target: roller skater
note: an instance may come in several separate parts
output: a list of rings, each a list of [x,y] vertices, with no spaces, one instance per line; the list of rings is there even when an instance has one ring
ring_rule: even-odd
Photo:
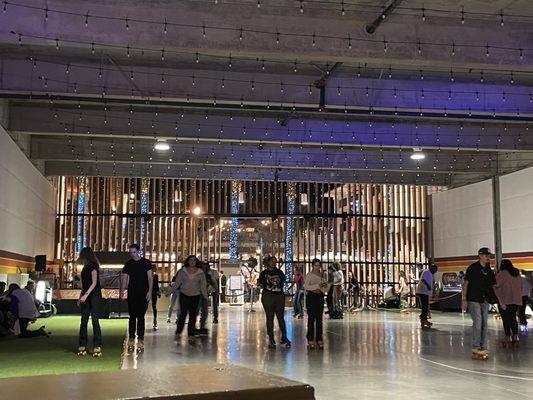
[[[312,260],[312,269],[305,277],[303,286],[306,293],[306,299],[305,297],[307,312],[307,334],[308,348],[313,349],[317,347],[323,349],[323,325],[324,303],[324,294],[328,292],[330,286],[327,279],[324,275],[322,268],[322,262],[318,259]]]
[[[87,325],[90,316],[92,318],[94,351],[93,354],[101,354],[102,335],[99,320],[100,310],[102,302],[100,279],[99,278],[99,262],[93,251],[90,247],[85,247],[80,251],[79,258],[83,262],[84,266],[81,273],[82,290],[78,301],[78,305],[81,309],[81,321],[79,333],[79,341],[78,356],[87,356],[87,351],[86,347],[87,343]]]
[[[129,318],[129,330],[128,351],[133,351],[135,339],[137,336],[137,351],[144,348],[143,344],[145,329],[145,314],[149,303],[152,299],[153,277],[153,266],[151,262],[140,255],[140,247],[136,244],[131,244],[129,248],[131,259],[126,262],[122,272],[122,287],[126,287],[125,283],[127,282],[127,299]]]
[[[423,271],[421,278],[416,289],[416,293],[419,300],[421,306],[421,310],[420,319],[422,329],[429,329],[432,327],[432,323],[428,321],[429,313],[429,298],[433,292],[434,279],[434,275],[438,270],[438,266],[432,263],[429,268]]]
[[[489,304],[497,302],[493,290],[493,286],[496,282],[494,274],[490,266],[490,259],[491,253],[489,249],[484,247],[478,250],[478,261],[469,266],[465,275],[465,281],[462,290],[462,307],[463,311],[469,310],[473,323],[472,357],[478,359],[484,359],[488,358],[488,353],[485,349],[488,319]]]
[[[264,263],[267,268],[261,272],[258,281],[258,286],[262,288],[262,302],[266,316],[267,331],[269,339],[269,348],[275,348],[274,329],[274,316],[276,316],[281,334],[281,344],[284,344],[286,348],[290,348],[291,344],[290,340],[287,338],[285,321],[284,317],[285,309],[285,297],[283,291],[283,287],[286,281],[285,275],[276,265],[278,260],[274,257],[267,257]]]
[[[201,268],[201,263],[196,256],[190,254],[183,263],[184,267],[178,272],[176,279],[176,285],[180,292],[180,313],[176,329],[176,334],[180,336],[183,331],[188,317],[188,324],[187,331],[190,344],[195,343],[195,337],[200,335],[196,328],[196,321],[201,300],[207,301],[208,296],[207,291],[207,286],[205,273]]]
[[[502,347],[510,349],[519,346],[518,337],[518,330],[517,313],[522,303],[522,280],[520,276],[520,271],[514,267],[511,261],[507,259],[502,259],[500,266],[500,271],[496,276],[496,283],[494,290],[499,302],[499,309],[506,337],[502,342]]]

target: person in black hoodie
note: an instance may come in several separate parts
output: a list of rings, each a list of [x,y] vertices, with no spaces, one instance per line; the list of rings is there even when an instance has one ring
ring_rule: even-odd
[[[285,275],[281,270],[276,267],[277,260],[274,256],[266,258],[266,269],[261,272],[258,281],[258,286],[262,288],[262,303],[265,311],[267,331],[269,338],[269,348],[276,348],[276,343],[274,337],[274,316],[276,316],[281,334],[281,344],[284,344],[288,349],[291,345],[291,341],[287,338],[286,327],[284,316],[285,312],[285,298],[283,290],[286,279]]]

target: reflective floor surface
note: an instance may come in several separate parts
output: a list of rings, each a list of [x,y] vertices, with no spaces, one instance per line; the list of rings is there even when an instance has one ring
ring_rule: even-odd
[[[371,311],[346,316],[343,320],[325,320],[325,349],[307,351],[305,337],[305,319],[293,319],[291,310],[287,309],[286,316],[289,336],[293,342],[292,348],[267,349],[264,313],[258,304],[254,313],[240,307],[222,306],[218,325],[209,325],[209,336],[198,339],[194,345],[188,343],[186,335],[178,340],[174,338],[175,324],[166,324],[166,317],[160,317],[158,332],[147,329],[144,354],[125,356],[122,368],[150,368],[154,366],[205,363],[232,363],[308,383],[315,387],[318,399],[430,399],[474,399],[533,398],[533,343],[529,335],[521,335],[521,348],[512,350],[504,350],[498,345],[502,334],[501,321],[490,317],[489,343],[490,357],[487,361],[472,360],[470,356],[470,331],[471,321],[468,315],[445,313],[433,313],[434,330],[422,331],[419,327],[417,312],[405,315],[393,312]]]

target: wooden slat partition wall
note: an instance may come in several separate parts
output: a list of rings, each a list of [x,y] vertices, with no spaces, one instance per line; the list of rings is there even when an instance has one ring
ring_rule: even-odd
[[[341,261],[346,272],[352,272],[365,288],[372,303],[387,282],[398,282],[400,271],[413,272],[415,263],[427,263],[427,188],[422,186],[355,184],[337,184],[317,182],[297,183],[297,201],[294,219],[293,252],[293,264],[307,271],[313,258],[319,258],[326,262]],[[180,262],[190,253],[215,262],[228,257],[231,205],[231,181],[149,178],[148,207],[149,215],[133,217],[126,215],[141,213],[141,178],[120,178],[86,177],[85,215],[83,225],[87,233],[86,244],[98,251],[127,251],[129,243],[140,242],[141,225],[145,217],[146,234],[143,245],[149,258],[158,264],[161,279],[168,282]],[[253,218],[239,218],[239,254],[256,257],[260,234],[264,242],[263,255],[272,254],[282,260],[285,253],[286,218],[283,214],[287,213],[287,183],[267,181],[242,181],[241,186],[246,203],[239,205],[239,214],[247,214]],[[78,219],[75,215],[57,217],[58,230],[57,257],[68,261],[77,259]],[[56,178],[58,214],[76,214],[80,195],[80,178],[67,176]],[[198,205],[206,215],[195,217],[188,212]],[[308,205],[300,205],[301,193],[307,194]],[[324,214],[339,214],[336,218]]]

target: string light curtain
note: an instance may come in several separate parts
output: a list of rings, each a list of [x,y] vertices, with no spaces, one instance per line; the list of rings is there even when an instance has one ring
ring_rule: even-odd
[[[141,221],[141,232],[140,236],[141,242],[141,255],[144,255],[145,242],[146,238],[146,233],[148,217],[148,202],[149,192],[150,178],[142,178],[141,189],[141,212],[144,216]]]
[[[239,221],[237,217],[233,217],[231,221],[230,240],[230,244],[229,255],[230,259],[237,259],[238,251],[238,243],[239,225]],[[240,181],[233,180],[231,184],[231,210],[232,214],[238,214],[239,208]]]
[[[286,221],[285,244],[285,273],[287,277],[288,282],[292,282],[292,277],[293,245],[294,223],[293,217],[289,216]],[[289,182],[287,185],[287,212],[289,215],[293,215],[295,211],[296,207],[296,182]]]
[[[78,186],[78,192],[79,190],[78,199],[78,204],[77,231],[77,247],[78,255],[86,242],[86,226],[84,214],[85,212],[86,192],[85,194],[86,186],[86,177],[79,177]]]

